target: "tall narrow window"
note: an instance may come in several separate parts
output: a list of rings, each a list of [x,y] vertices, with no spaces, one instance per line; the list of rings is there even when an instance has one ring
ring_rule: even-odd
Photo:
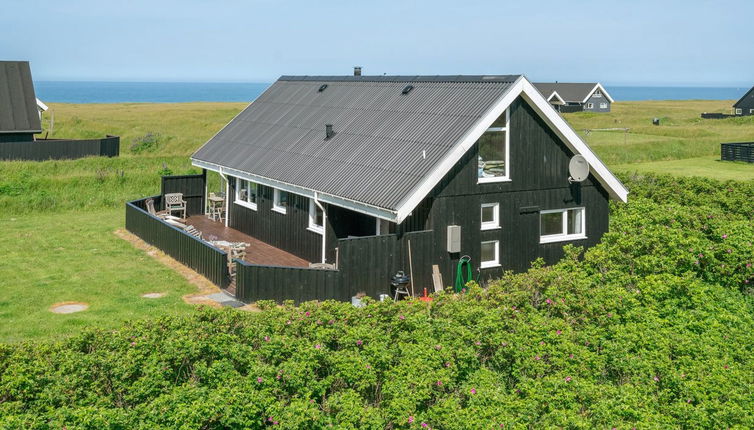
[[[585,225],[584,208],[574,208],[572,209],[563,209],[542,211],[540,214],[540,243],[544,243],[573,240],[586,238],[585,233]]]
[[[237,178],[236,185],[236,197],[235,202],[243,206],[245,206],[255,210],[257,209],[257,197],[258,189],[257,184],[243,179]]]
[[[480,257],[481,265],[480,263],[481,268],[486,268],[495,267],[500,265],[499,260],[499,241],[495,240],[496,241],[487,241],[481,242],[481,259]]]
[[[273,194],[273,205],[272,210],[283,214],[287,214],[288,200],[288,193],[284,191],[278,189],[274,189]]]
[[[594,108],[594,104],[592,103],[587,103],[587,104],[586,108],[588,109],[592,109]]]
[[[507,109],[484,133],[478,140],[478,183],[493,182],[509,180],[510,173],[509,158],[509,112]]]
[[[313,231],[320,234],[324,234],[324,216],[322,211],[312,198],[310,199],[309,210],[309,230]]]
[[[496,229],[500,227],[499,218],[499,203],[485,203],[481,205],[481,230],[487,230]]]

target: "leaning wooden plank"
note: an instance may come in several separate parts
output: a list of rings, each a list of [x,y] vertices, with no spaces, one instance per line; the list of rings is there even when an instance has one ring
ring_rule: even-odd
[[[435,292],[439,292],[443,291],[444,287],[443,285],[442,276],[439,270],[439,266],[437,265],[432,265],[432,276]]]

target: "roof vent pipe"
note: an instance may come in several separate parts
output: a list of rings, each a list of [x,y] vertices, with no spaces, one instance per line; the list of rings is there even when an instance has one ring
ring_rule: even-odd
[[[362,67],[360,66],[355,66],[353,72],[354,76],[361,76]]]
[[[326,134],[325,139],[329,139],[334,136],[335,132],[333,130],[333,125],[331,124],[325,124],[325,130]]]

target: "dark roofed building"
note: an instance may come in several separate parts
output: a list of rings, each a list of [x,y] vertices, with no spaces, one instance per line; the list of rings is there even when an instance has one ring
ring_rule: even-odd
[[[752,87],[746,94],[733,105],[734,113],[737,115],[754,115],[754,87]]]
[[[12,141],[17,142],[34,140],[34,134],[42,132],[38,102],[36,98],[28,61],[0,61],[0,141]]]
[[[452,279],[460,256],[469,255],[484,278],[500,275],[504,269],[524,270],[539,256],[552,263],[562,255],[562,245],[569,243],[593,246],[608,228],[608,199],[626,201],[626,189],[524,76],[516,75],[491,76],[283,76],[191,156],[193,165],[220,173],[226,185],[226,225],[311,262],[338,264],[338,243],[349,238],[390,234],[399,236],[420,231],[431,234],[436,245],[413,255],[438,265],[445,280]],[[569,160],[579,153],[588,162],[590,175],[581,183],[569,182]],[[391,268],[371,282],[381,283],[402,267]],[[365,261],[358,263],[382,268],[389,257],[380,255],[380,261]]]
[[[534,85],[553,106],[556,110],[566,112],[580,111],[599,112],[609,112],[613,99],[600,83],[555,83],[534,83]]]

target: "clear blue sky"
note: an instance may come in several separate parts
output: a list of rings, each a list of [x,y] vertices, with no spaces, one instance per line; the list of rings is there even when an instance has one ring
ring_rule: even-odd
[[[532,80],[599,81],[611,85],[669,85],[750,86],[754,81],[754,40],[751,35],[754,0],[703,1],[587,1],[569,0],[547,1],[528,0],[510,1],[318,1],[241,0],[235,1],[163,0],[50,0],[4,0],[0,17],[0,59],[29,59],[35,80],[175,81],[269,82],[283,74],[349,74],[353,65],[362,65],[366,74],[524,74]]]

